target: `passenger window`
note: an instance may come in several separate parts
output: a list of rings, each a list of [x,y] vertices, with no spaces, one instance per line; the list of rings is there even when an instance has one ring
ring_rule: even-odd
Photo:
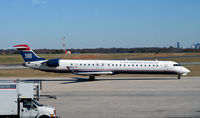
[[[90,66],[90,64],[87,65]]]
[[[114,64],[111,65],[114,66]]]
[[[107,65],[110,66],[110,64]]]

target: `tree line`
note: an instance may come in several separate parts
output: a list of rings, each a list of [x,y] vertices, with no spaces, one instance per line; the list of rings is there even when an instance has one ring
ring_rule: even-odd
[[[178,52],[200,52],[200,49],[193,49],[189,48],[185,49],[179,49],[171,47],[167,48],[163,47],[165,48],[154,47],[140,48],[117,48],[113,47],[115,48],[93,48],[77,49],[66,49],[68,50],[75,54],[84,53],[161,53]],[[62,54],[63,52],[63,50],[61,49],[35,49],[34,52],[38,54]],[[5,50],[1,49],[0,52],[1,55],[10,54],[18,54],[20,53],[16,50],[12,49]]]

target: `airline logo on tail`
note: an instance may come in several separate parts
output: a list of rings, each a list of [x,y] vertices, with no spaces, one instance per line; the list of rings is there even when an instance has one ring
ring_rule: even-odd
[[[45,58],[41,58],[36,55],[30,48],[28,45],[24,44],[20,45],[18,45],[12,46],[15,48],[20,51],[20,53],[23,58],[25,62],[36,61],[45,60]]]
[[[25,58],[28,59],[28,58],[31,59],[32,58],[32,54],[31,53],[29,54],[25,54]]]

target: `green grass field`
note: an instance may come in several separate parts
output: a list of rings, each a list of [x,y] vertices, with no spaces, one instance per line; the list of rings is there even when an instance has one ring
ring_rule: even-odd
[[[200,55],[200,53],[161,53],[157,54],[153,53],[123,53],[117,54],[113,53],[115,54],[74,54],[70,55],[58,54],[42,54],[38,56],[43,57],[47,59],[55,58],[70,59],[129,59],[136,58],[155,57],[160,57],[183,56]],[[76,75],[68,74],[51,73],[38,71],[39,70],[27,69],[16,69],[14,70],[0,70],[0,77],[44,77],[77,77]],[[1,55],[0,58],[0,64],[8,64],[25,63],[20,55]],[[196,57],[192,57],[190,58],[180,58],[158,59],[161,60],[167,60],[179,62],[200,62],[200,58]],[[199,73],[200,67],[200,65],[187,65],[185,67],[192,71],[191,72],[188,76],[200,76],[200,71]],[[132,77],[139,76],[145,76],[143,75],[128,74],[126,75],[121,75],[124,76]],[[165,75],[152,75],[155,76],[167,76]],[[147,76],[153,76],[151,75],[144,75]],[[113,76],[117,76],[119,75],[115,75]]]
[[[111,54],[73,54],[69,55],[61,54],[42,54],[38,55],[47,59],[57,58],[68,59],[129,59],[138,58],[155,57],[153,58],[160,57],[183,56],[200,55],[200,53],[161,53],[157,54],[153,53],[115,53]],[[0,64],[20,63],[23,63],[23,61],[22,57],[18,54],[14,55],[0,55]],[[158,59],[161,60],[170,60],[178,62],[200,62],[200,58],[195,57],[193,58],[181,58],[163,59]]]

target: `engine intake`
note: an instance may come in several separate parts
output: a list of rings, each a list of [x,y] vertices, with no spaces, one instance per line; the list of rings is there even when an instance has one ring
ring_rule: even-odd
[[[46,62],[47,66],[52,67],[58,67],[59,65],[59,59],[51,59]]]

